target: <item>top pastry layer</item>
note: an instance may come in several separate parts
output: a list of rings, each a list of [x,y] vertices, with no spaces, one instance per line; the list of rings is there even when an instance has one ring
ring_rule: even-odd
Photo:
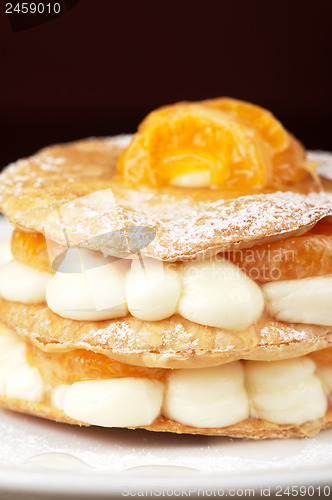
[[[225,250],[249,247],[267,240],[271,241],[306,232],[321,219],[332,214],[332,194],[326,191],[305,193],[290,191],[254,193],[239,196],[235,193],[203,188],[190,189],[168,186],[153,189],[146,186],[130,188],[117,173],[116,167],[119,156],[130,140],[130,136],[119,136],[113,138],[89,139],[68,144],[48,147],[33,156],[10,165],[0,176],[0,208],[14,226],[24,230],[41,232],[48,238],[62,245],[87,247],[113,255],[114,245],[109,233],[129,225],[146,226],[156,231],[156,236],[151,243],[140,250],[143,255],[167,261],[191,259]]]

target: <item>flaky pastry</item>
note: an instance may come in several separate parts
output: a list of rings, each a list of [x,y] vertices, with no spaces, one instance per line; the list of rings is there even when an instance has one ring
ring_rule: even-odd
[[[154,111],[142,123],[136,135],[91,139],[45,148],[33,156],[10,165],[0,176],[0,208],[14,228],[10,250],[0,246],[0,357],[4,367],[0,375],[0,405],[13,410],[71,424],[148,429],[152,431],[254,438],[311,436],[332,425],[332,316],[327,305],[332,298],[332,194],[329,181],[319,177],[319,165],[332,160],[328,153],[306,153],[302,145],[265,109],[233,99],[224,98],[194,103],[181,103]]]

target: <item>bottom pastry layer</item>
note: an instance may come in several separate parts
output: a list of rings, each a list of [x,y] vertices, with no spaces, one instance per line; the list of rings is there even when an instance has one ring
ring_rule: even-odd
[[[173,370],[136,367],[114,361],[104,355],[82,350],[76,350],[64,353],[46,353],[26,342],[5,327],[0,327],[0,405],[9,409],[61,422],[83,425],[94,425],[109,427],[144,428],[153,431],[252,438],[256,439],[278,437],[282,438],[311,436],[323,429],[332,426],[332,349],[288,360],[266,362],[254,361],[238,361],[211,368]]]
[[[164,417],[159,417],[152,425],[137,427],[129,427],[129,429],[144,429],[157,432],[167,432],[181,434],[216,436],[237,438],[260,439],[266,439],[281,438],[279,439],[312,437],[316,435],[322,430],[332,427],[332,404],[323,418],[300,425],[289,424],[285,425],[279,425],[268,421],[249,418],[237,424],[231,426],[220,428],[196,428],[173,421]],[[2,396],[0,399],[0,405],[5,408],[22,413],[39,417],[57,422],[83,426],[89,426],[90,424],[74,420],[65,415],[63,411],[59,410],[47,405],[23,400],[19,400]]]

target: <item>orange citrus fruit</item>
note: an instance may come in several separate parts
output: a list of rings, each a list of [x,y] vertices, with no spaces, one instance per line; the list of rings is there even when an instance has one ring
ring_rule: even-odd
[[[17,229],[15,229],[12,235],[11,244],[11,251],[15,259],[37,270],[51,273],[55,273],[51,265],[45,237],[41,233],[35,232],[28,232]]]
[[[111,359],[106,355],[80,349],[68,352],[60,353],[47,353],[32,345],[29,345],[27,351],[28,360],[31,366],[36,366],[40,372],[45,382],[53,386],[60,384],[71,384],[80,380],[131,377],[142,377],[158,379],[162,379],[166,377],[168,370],[159,368],[151,368],[135,366],[119,362]]]
[[[253,127],[257,129],[262,138],[273,148],[276,153],[287,149],[290,144],[289,134],[278,120],[274,117],[272,113],[265,109],[259,106],[243,101],[230,98],[219,98],[215,99],[203,101],[203,104],[223,111],[227,111],[246,120],[251,123]]]
[[[308,176],[305,159],[305,151],[301,144],[288,133],[281,124],[271,113],[257,106],[232,99],[223,98],[195,103],[181,103],[161,108],[149,114],[141,124],[131,143],[120,158],[118,167],[125,180],[134,185],[143,183],[154,187],[170,184],[180,185],[175,182],[180,176],[196,173],[203,174],[204,179],[208,179],[207,185],[224,189],[240,190],[261,189],[269,186],[274,187],[304,179]]]
[[[332,224],[324,222],[320,222],[310,231],[304,235],[292,237],[279,241],[259,245],[246,249],[225,253],[225,257],[237,265],[247,273],[251,278],[260,283],[265,283],[271,281],[300,279],[312,276],[322,276],[332,273]]]

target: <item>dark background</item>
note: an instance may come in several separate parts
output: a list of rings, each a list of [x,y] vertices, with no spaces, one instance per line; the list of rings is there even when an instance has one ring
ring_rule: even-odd
[[[196,100],[226,95],[251,101],[268,108],[309,148],[332,149],[332,0],[300,1],[249,0],[212,2],[162,1],[148,2],[143,1],[79,0],[76,6],[57,19],[14,33],[4,10],[4,3],[0,4],[0,129],[1,139],[0,167],[49,144],[94,135],[108,135],[134,131],[142,118],[156,106],[181,100]]]

